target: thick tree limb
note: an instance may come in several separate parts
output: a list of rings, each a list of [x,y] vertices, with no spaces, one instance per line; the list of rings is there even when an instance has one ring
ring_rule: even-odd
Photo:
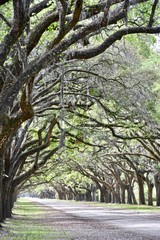
[[[29,15],[32,16],[35,14],[37,14],[46,8],[50,7],[53,3],[49,0],[44,0],[39,3],[33,6],[29,11]]]
[[[73,13],[72,19],[64,26],[62,28],[62,23],[61,25],[62,29],[60,28],[59,32],[56,38],[49,44],[48,49],[51,49],[61,41],[64,37],[77,23],[79,19],[81,12],[82,12],[83,0],[76,0],[75,7]],[[64,19],[63,20],[64,22]]]
[[[0,5],[2,5],[10,1],[11,0],[0,0]]]
[[[127,28],[117,31],[107,38],[103,43],[96,47],[90,49],[79,51],[74,51],[69,53],[67,57],[67,59],[88,59],[96,56],[100,54],[106,50],[108,48],[115,42],[122,39],[120,38],[124,37],[122,36],[138,33],[152,34],[155,33],[155,34],[160,32],[160,27],[151,28],[149,27],[130,27],[132,28]]]
[[[5,37],[0,46],[0,66],[2,66],[5,61],[10,50],[13,45],[18,39],[23,32],[24,29],[27,23],[30,0],[24,3],[23,0],[15,0],[14,2],[13,0],[14,14],[12,27],[10,31]]]

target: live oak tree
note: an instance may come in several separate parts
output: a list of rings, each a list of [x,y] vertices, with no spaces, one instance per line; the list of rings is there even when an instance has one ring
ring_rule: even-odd
[[[153,166],[153,159],[144,152],[144,148],[133,141],[140,139],[152,139],[151,130],[144,131],[147,126],[143,123],[148,119],[150,124],[150,116],[147,109],[148,101],[154,96],[148,89],[158,77],[151,72],[145,73],[141,70],[133,72],[134,65],[133,56],[129,61],[120,61],[121,57],[117,58],[106,58],[102,55],[96,63],[92,61],[90,65],[75,63],[71,66],[66,66],[63,69],[63,80],[60,84],[60,89],[63,89],[61,98],[63,107],[59,109],[61,117],[65,124],[66,136],[67,141],[65,143],[68,154],[61,156],[61,163],[63,166],[56,177],[54,176],[57,171],[57,167],[52,169],[53,175],[51,174],[50,180],[45,180],[57,191],[60,198],[76,198],[82,196],[77,192],[78,186],[83,187],[79,181],[70,182],[65,180],[71,173],[71,180],[73,175],[72,172],[77,171],[86,176],[92,179],[95,184],[94,189],[98,188],[101,193],[101,201],[113,201],[125,203],[125,192],[128,192],[127,203],[137,202],[134,193],[134,185],[136,181],[139,187],[139,203],[145,204],[144,189],[144,182],[147,182],[149,191],[153,189],[153,183],[150,179],[151,169]],[[35,112],[45,115],[45,111],[51,109],[50,107],[44,109],[42,104],[42,110]],[[50,164],[41,171],[42,175],[50,169]],[[131,57],[131,53],[120,50],[119,52]],[[64,169],[65,164],[70,166],[70,172]],[[132,71],[128,71],[130,68],[130,60],[132,63]],[[74,163],[73,159],[77,159],[78,163]],[[35,176],[32,184],[36,184]],[[87,193],[91,190],[86,186]],[[36,181],[40,182],[39,175]],[[37,103],[45,99],[41,98]],[[75,151],[72,157],[71,151]],[[44,183],[44,177],[40,180]],[[72,189],[75,183],[76,189]],[[142,92],[146,94],[141,97]],[[88,151],[89,146],[93,147]],[[107,125],[107,121],[112,123]],[[154,203],[150,200],[149,204]],[[84,165],[81,159],[84,159]],[[116,64],[116,72],[114,66]],[[128,72],[132,72],[129,76]],[[95,103],[99,103],[98,107]],[[111,134],[112,132],[119,134]],[[126,85],[125,80],[128,80]],[[54,96],[57,96],[55,91]],[[46,95],[45,100],[48,100]],[[149,163],[152,159],[152,164]],[[132,82],[132,89],[130,86]]]
[[[34,116],[34,108],[32,104],[32,93],[36,90],[35,83],[38,78],[48,70],[61,64],[63,65],[66,61],[72,61],[75,59],[88,59],[102,53],[114,43],[125,35],[137,33],[151,34],[160,32],[157,21],[159,6],[157,0],[152,3],[151,1],[132,0],[122,1],[98,1],[94,3],[80,0],[70,2],[61,0],[56,2],[48,0],[34,2],[27,0],[16,0],[12,1],[6,0],[0,1],[1,18],[0,27],[1,29],[0,42],[0,221],[3,221],[3,203],[2,205],[3,189],[2,185],[4,174],[4,168],[3,164],[6,152],[7,146],[15,132],[21,125],[21,124]]]
[[[158,141],[159,135],[155,126],[155,132],[146,125],[152,123],[150,113],[148,110],[148,101],[153,100],[153,95],[150,89],[157,77],[156,75],[149,71],[147,73],[141,70],[134,71],[133,62],[132,58],[132,74],[129,75],[127,69],[123,68],[123,64],[128,64],[119,62],[108,58],[107,61],[103,55],[102,58],[98,60],[98,64],[93,62],[87,66],[89,70],[85,69],[83,65],[77,69],[77,68],[71,70],[74,81],[74,88],[70,92],[73,83],[71,78],[67,77],[68,72],[66,71],[67,80],[64,87],[64,105],[69,104],[71,99],[73,106],[64,113],[65,115],[66,134],[72,138],[65,144],[68,149],[68,159],[78,159],[77,169],[86,176],[90,177],[98,185],[102,192],[106,192],[108,189],[115,194],[115,185],[119,186],[123,195],[122,202],[125,202],[124,191],[128,191],[128,203],[136,202],[133,190],[133,181],[138,183],[139,189],[139,204],[145,204],[144,189],[144,182],[147,182],[149,192],[153,187],[153,183],[147,178],[151,171],[148,166],[152,167],[153,163],[157,159],[153,159],[137,141],[143,141],[147,140]],[[88,99],[94,100],[94,104],[89,107],[85,106],[81,110],[77,108],[76,102],[82,101],[82,96]],[[87,147],[84,146],[84,150],[80,150],[80,143],[97,148],[97,151],[100,155],[96,155],[96,151],[92,148],[87,155]],[[107,167],[112,174],[107,174],[105,163],[107,160],[115,164],[111,166],[108,163]],[[98,165],[101,154],[104,161],[100,160],[100,171],[97,172],[94,168],[99,169]],[[81,158],[85,160],[89,159],[88,165],[81,163]],[[123,74],[118,75],[119,71],[118,66],[124,70]],[[74,149],[75,153],[73,157],[71,157],[70,149]],[[127,162],[126,165],[121,163],[122,161]],[[116,72],[114,69],[114,64],[116,64]],[[82,151],[86,153],[84,155],[80,153]],[[87,84],[84,79],[88,78]],[[119,169],[117,175],[117,164]],[[108,179],[112,184],[107,183]],[[111,60],[111,70],[109,66]],[[72,160],[70,164],[74,166]],[[81,88],[77,87],[81,84]],[[148,204],[152,204],[151,200]],[[149,163],[152,159],[152,164]],[[142,167],[146,165],[146,168]],[[86,72],[88,73],[86,77]],[[132,88],[130,87],[132,83]]]
[[[54,118],[48,122],[45,122],[45,124],[42,128],[31,130],[32,128],[28,131],[28,123],[25,127],[24,130],[20,129],[20,131],[14,136],[10,146],[6,150],[4,166],[5,172],[3,183],[4,190],[3,191],[3,198],[2,198],[4,209],[3,213],[5,217],[11,217],[11,212],[15,198],[20,188],[24,183],[26,181],[36,172],[44,166],[49,159],[51,159],[54,154],[59,150],[60,146],[59,141],[60,137],[56,129],[57,122],[55,118]],[[53,132],[57,133],[55,138]],[[52,141],[52,148],[49,147]],[[34,137],[31,136],[33,135],[32,131],[34,131]],[[32,126],[33,127],[35,126],[35,122]]]

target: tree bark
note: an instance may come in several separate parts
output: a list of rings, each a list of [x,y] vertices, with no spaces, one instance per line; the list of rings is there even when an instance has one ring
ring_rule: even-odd
[[[85,195],[86,197],[86,201],[92,201],[92,193],[90,189],[88,189]]]
[[[3,214],[3,208],[4,210],[3,201],[3,169],[4,165],[3,167],[4,157],[4,149],[0,149],[0,222],[3,222],[4,219]]]
[[[124,204],[125,204],[126,200],[125,202],[125,189],[126,191],[125,187],[122,187],[121,185],[121,203]]]
[[[154,177],[156,190],[156,205],[159,206],[160,206],[160,172],[156,173]]]
[[[141,175],[139,174],[137,174],[137,179],[139,190],[139,204],[145,205],[146,204],[145,200],[144,187],[144,182]]]
[[[92,184],[91,183],[92,196],[92,201],[96,201],[96,193],[97,187]]]
[[[133,204],[136,204],[137,206],[137,202],[134,191],[133,192],[133,188],[132,186],[131,193],[132,191],[132,196]]]
[[[152,183],[148,182],[147,184],[148,188],[148,205],[152,206],[153,204],[153,189],[154,185]]]
[[[130,186],[128,186],[127,189],[127,202],[128,204],[132,204],[133,203],[132,200],[132,191]]]
[[[105,202],[110,203],[111,203],[111,197],[112,199],[111,194],[111,192],[109,190],[107,193],[107,201]]]
[[[117,193],[115,197],[116,204],[117,203],[121,203],[120,191],[120,187],[117,183],[116,185],[116,193]]]
[[[14,202],[13,195],[14,197],[14,189],[12,185],[12,181],[9,179],[4,179],[3,182],[3,215],[4,219],[9,218],[12,216],[12,210]]]
[[[3,217],[3,183],[2,185],[3,177],[3,156],[0,156],[0,222],[2,222],[4,218]]]
[[[106,188],[105,190],[104,186],[102,186],[98,189],[100,189],[100,202],[105,202],[106,200],[105,196],[106,192]]]

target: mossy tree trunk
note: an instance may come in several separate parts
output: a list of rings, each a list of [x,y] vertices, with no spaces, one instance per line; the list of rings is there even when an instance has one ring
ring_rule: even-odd
[[[145,199],[144,187],[144,183],[143,176],[141,174],[137,173],[137,180],[139,191],[139,204],[145,205],[146,204]]]
[[[126,200],[125,199],[126,192],[125,194],[126,190],[126,187],[121,186],[121,203],[124,204],[125,204]]]
[[[3,177],[3,153],[0,153],[0,222],[2,222],[4,218],[3,217],[3,183],[2,185]]]
[[[157,172],[154,176],[156,191],[156,205],[159,206],[160,206],[160,172]]]
[[[152,181],[152,180],[149,179],[148,174],[146,178],[146,179],[148,190],[148,205],[152,206],[153,204],[153,189],[154,185]]]

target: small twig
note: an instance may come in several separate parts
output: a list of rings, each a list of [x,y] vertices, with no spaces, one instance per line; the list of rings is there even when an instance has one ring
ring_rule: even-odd
[[[2,13],[0,13],[0,17],[7,25],[7,26],[11,27],[12,25],[11,24],[5,17]]]
[[[148,27],[152,27],[152,26],[154,22],[154,17],[156,9],[157,3],[158,5],[159,0],[155,0],[153,4],[152,9],[150,16],[150,21],[149,19]]]

